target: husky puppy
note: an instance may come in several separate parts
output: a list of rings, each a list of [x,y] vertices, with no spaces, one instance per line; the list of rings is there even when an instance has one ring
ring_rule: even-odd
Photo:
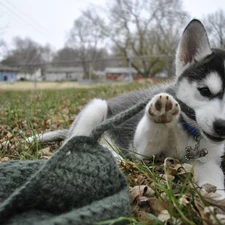
[[[143,111],[117,127],[112,128],[107,134],[118,146],[129,149],[132,145],[137,153],[139,158],[147,158],[162,153],[167,156],[174,157],[178,157],[181,161],[192,163],[198,175],[198,185],[201,186],[205,183],[209,183],[217,186],[217,192],[221,194],[221,197],[225,197],[224,186],[224,176],[220,166],[221,162],[221,157],[224,152],[225,128],[225,51],[220,49],[211,49],[205,29],[201,22],[194,19],[188,25],[184,31],[179,44],[176,55],[176,77],[174,83],[159,86],[153,89],[142,90],[126,94],[106,101],[98,99],[92,100],[80,113],[69,130],[65,132],[64,138],[68,139],[76,135],[89,135],[92,130],[102,121],[106,118],[109,118],[145,99],[151,99]],[[52,138],[56,139],[56,132],[53,136],[44,134],[39,137],[39,141],[48,141]]]

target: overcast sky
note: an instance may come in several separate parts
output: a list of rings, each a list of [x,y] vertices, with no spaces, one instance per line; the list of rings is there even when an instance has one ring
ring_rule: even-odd
[[[33,40],[43,45],[49,43],[55,50],[63,47],[68,33],[72,26],[75,19],[80,15],[81,11],[88,7],[92,3],[101,5],[104,4],[105,0],[0,0],[0,39],[3,39],[10,47],[12,43],[12,38],[16,36],[25,37],[29,37]],[[192,17],[200,19],[205,15],[212,13],[219,9],[223,9],[225,12],[225,0],[183,0],[184,9],[189,12]]]

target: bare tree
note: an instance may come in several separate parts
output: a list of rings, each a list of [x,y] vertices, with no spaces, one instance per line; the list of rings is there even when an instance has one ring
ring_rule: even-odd
[[[69,47],[65,47],[57,51],[54,55],[52,60],[52,64],[55,66],[62,66],[67,67],[74,66],[78,66],[76,62],[77,60],[77,54],[75,49]]]
[[[159,2],[159,8],[164,8],[163,10],[159,10],[156,19],[156,25],[154,30],[156,35],[156,40],[157,40],[156,44],[159,51],[165,57],[161,57],[161,68],[163,67],[169,76],[173,76],[175,68],[174,67],[174,58],[176,49],[181,35],[183,31],[181,28],[190,21],[190,16],[186,12],[182,10],[182,2],[178,0],[179,1],[165,1],[167,0]]]
[[[46,44],[45,46],[41,47],[40,48],[42,59],[44,63],[50,63],[53,59],[54,52],[50,44]]]
[[[50,44],[46,44],[45,46],[40,46],[39,48],[41,56],[40,62],[40,66],[42,75],[43,77],[48,66],[52,63],[54,52]]]
[[[17,37],[14,40],[14,45],[15,45],[14,49],[10,50],[9,51],[8,55],[3,59],[2,63],[9,66],[15,66],[20,68],[24,73],[32,74],[37,70],[35,69],[41,68],[46,61],[47,57],[47,51],[49,56],[51,50],[48,46],[44,47],[41,46],[35,42],[28,38],[24,39]]]
[[[6,42],[4,40],[0,40],[0,52],[1,58],[0,56],[1,59],[5,57],[8,53],[8,48]]]
[[[94,26],[100,29],[103,35],[111,40],[118,55],[125,57],[127,65],[130,61],[133,67],[141,74],[145,77],[153,76],[158,72],[162,71],[166,66],[165,60],[161,59],[169,54],[174,54],[177,42],[176,41],[179,34],[178,29],[180,24],[186,22],[188,17],[187,13],[182,10],[182,5],[180,0],[148,0],[150,1],[142,0],[115,0],[111,1],[108,1],[107,8],[105,8],[99,12],[97,10],[89,9],[83,14],[92,22]]]
[[[210,14],[203,19],[204,23],[205,26],[209,34],[209,39],[210,37],[211,41],[215,47],[218,47],[225,48],[225,13],[224,11],[220,9],[214,13]]]
[[[103,37],[101,32],[99,28],[95,26],[92,26],[91,22],[90,22],[86,17],[82,16],[76,20],[75,21],[72,29],[71,30],[67,43],[68,46],[72,48],[76,51],[77,60],[79,60],[80,61],[84,71],[84,77],[86,78],[90,78],[90,73],[97,59],[101,57],[102,53],[103,41]]]

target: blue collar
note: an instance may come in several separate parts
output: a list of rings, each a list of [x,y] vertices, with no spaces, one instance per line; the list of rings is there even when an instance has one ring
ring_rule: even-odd
[[[194,127],[189,124],[185,119],[184,121],[184,119],[182,116],[180,117],[182,125],[185,130],[186,131],[190,134],[195,137],[195,138],[200,136],[200,134],[199,130],[198,130]]]

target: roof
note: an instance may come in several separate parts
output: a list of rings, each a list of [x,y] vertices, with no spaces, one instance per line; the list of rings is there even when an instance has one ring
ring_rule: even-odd
[[[0,71],[9,72],[18,72],[21,70],[19,68],[6,66],[7,65],[1,65],[0,63]]]
[[[130,68],[132,73],[137,73],[137,72],[134,68],[124,67],[109,67],[105,68],[105,73],[130,73]]]
[[[48,67],[46,70],[46,72],[51,73],[56,73],[71,72],[83,72],[83,69],[80,67]]]

